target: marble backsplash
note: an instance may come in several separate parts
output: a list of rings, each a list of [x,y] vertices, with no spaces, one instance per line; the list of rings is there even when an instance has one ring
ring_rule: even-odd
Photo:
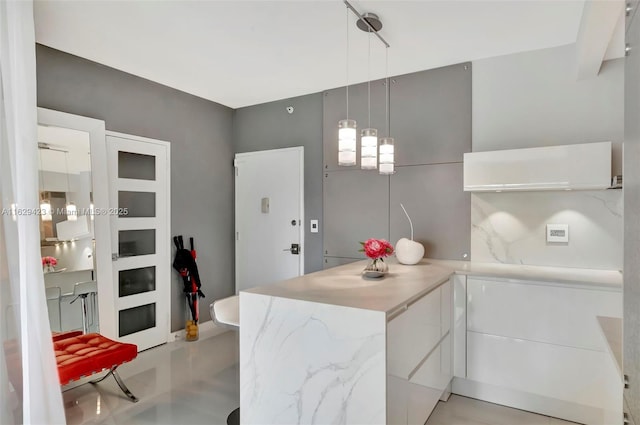
[[[623,197],[622,190],[594,191],[512,192],[471,194],[471,257],[472,261],[584,268],[621,270],[623,261]],[[546,224],[569,224],[569,243],[546,243]]]
[[[93,257],[94,247],[94,242],[92,238],[89,237],[78,240],[65,242],[60,242],[55,245],[45,246],[41,247],[41,256],[52,256],[56,258],[58,262],[55,270],[67,269],[64,271],[84,271],[94,269],[94,261]]]

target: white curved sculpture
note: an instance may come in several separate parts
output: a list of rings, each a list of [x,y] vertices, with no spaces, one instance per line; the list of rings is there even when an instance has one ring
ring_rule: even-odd
[[[412,222],[406,210],[402,204],[400,204],[409,221],[411,229],[411,239],[402,238],[396,242],[395,249],[395,253],[396,257],[401,264],[410,265],[417,264],[424,256],[425,250],[423,245],[413,240],[413,227]]]
[[[409,239],[405,238],[401,238],[396,244],[395,249],[396,257],[401,264],[409,265],[413,265],[418,263],[424,256],[425,249],[423,245],[419,243]]]

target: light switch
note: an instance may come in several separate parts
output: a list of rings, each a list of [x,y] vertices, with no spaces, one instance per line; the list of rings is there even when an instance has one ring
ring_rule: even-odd
[[[314,220],[310,220],[310,232],[313,233],[318,233],[319,229],[319,221],[316,219],[312,219]]]
[[[267,214],[269,213],[269,198],[267,197],[265,197],[261,199],[261,212]]]
[[[546,229],[546,241],[549,243],[569,243],[569,228],[568,224],[547,224]]]

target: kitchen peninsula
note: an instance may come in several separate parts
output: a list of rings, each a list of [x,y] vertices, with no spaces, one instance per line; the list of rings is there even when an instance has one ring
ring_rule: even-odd
[[[440,324],[450,322],[451,291],[448,284],[452,269],[434,265],[404,266],[392,263],[390,272],[384,279],[366,280],[359,275],[365,264],[358,262],[289,280],[276,285],[252,289],[240,294],[240,313],[241,415],[243,423],[385,423],[392,411],[406,412],[405,404],[411,394],[408,387],[414,369],[432,368],[426,359],[448,332],[448,327]],[[425,414],[424,421],[431,410],[428,406],[422,406]],[[415,316],[416,324],[402,319]],[[387,376],[387,363],[391,372],[398,376]],[[440,360],[435,368],[440,372]],[[438,393],[432,405],[440,398]],[[442,351],[451,352],[449,347]]]
[[[605,362],[606,350],[596,323],[595,315],[620,316],[621,274],[617,271],[604,271],[425,260],[415,266],[406,266],[390,261],[390,273],[381,280],[366,280],[359,275],[366,262],[356,262],[267,286],[240,292],[240,361],[241,421],[246,424],[289,423],[424,423],[439,399],[446,400],[451,392],[453,376],[460,377],[460,393],[534,411],[537,398],[550,399],[548,415],[577,419],[591,418],[583,423],[598,423],[607,407],[601,400],[599,376],[586,382],[582,368],[600,370],[600,362]],[[494,377],[510,376],[514,371],[497,371],[491,378],[478,375],[475,360],[485,358],[484,326],[491,335],[490,341],[510,342],[528,338],[529,349],[543,348],[536,355],[548,358],[558,379],[578,379],[583,391],[574,395],[571,385],[561,391],[536,387],[537,381],[524,373],[515,387],[509,382],[489,382]],[[494,331],[491,326],[500,326],[483,319],[486,300],[482,293],[491,293],[498,299],[506,284],[508,296],[517,296],[535,307],[536,297],[550,293],[558,302],[579,297],[599,300],[583,311],[571,311],[573,319],[567,320],[553,312],[553,304],[539,321],[542,331],[524,317],[532,336],[519,334],[512,329]],[[491,386],[511,394],[530,394],[514,403],[501,393],[485,392]],[[565,334],[576,334],[570,327],[584,322],[577,337],[565,342]],[[516,301],[506,306],[494,305],[498,316],[504,308],[516,307]],[[549,320],[559,321],[552,333],[548,328]],[[543,351],[555,344],[564,352]],[[511,346],[507,344],[503,351],[507,356],[519,354],[509,352]],[[579,366],[563,370],[578,359]],[[474,345],[467,347],[467,331]],[[514,315],[511,324],[518,325],[519,318]],[[472,305],[469,293],[475,297]]]

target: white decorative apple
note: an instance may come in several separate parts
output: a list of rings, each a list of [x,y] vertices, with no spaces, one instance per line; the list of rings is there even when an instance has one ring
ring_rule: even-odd
[[[411,239],[402,238],[395,244],[395,253],[396,257],[401,264],[410,265],[417,264],[424,256],[425,250],[422,244],[413,240],[413,227],[411,219],[402,203],[400,205],[408,219],[411,230]]]
[[[409,265],[413,265],[418,263],[423,257],[425,252],[424,246],[420,243],[406,238],[402,238],[397,241],[395,247],[395,251],[396,257],[401,264]]]

